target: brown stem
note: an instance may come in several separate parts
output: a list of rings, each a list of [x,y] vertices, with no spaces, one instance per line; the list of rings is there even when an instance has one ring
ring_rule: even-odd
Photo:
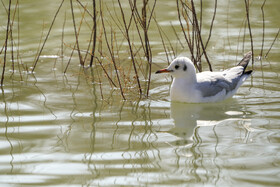
[[[6,32],[5,46],[4,53],[4,61],[2,73],[1,82],[1,89],[3,86],[4,76],[5,72],[6,62],[7,49],[9,34],[10,18],[11,10],[10,12],[11,8],[11,0],[9,0],[8,15],[7,25]]]
[[[264,41],[265,35],[265,25],[264,12],[264,8],[266,1],[267,0],[264,0],[264,1],[261,7],[262,14],[263,28],[262,41],[262,45],[260,54],[261,58],[263,54]]]
[[[73,7],[73,5],[72,0],[70,0],[71,9],[72,17],[72,18],[74,29],[75,34],[76,42],[77,49],[80,62],[80,65],[84,66],[84,62],[82,58],[79,46],[78,36],[76,27],[75,18]]]
[[[119,85],[121,93],[122,96],[125,101],[126,99],[124,95],[121,82],[119,76],[118,70],[116,65],[115,58],[113,54],[110,46],[109,43],[107,36],[104,20],[103,15],[101,4],[101,0],[99,1],[100,3],[100,13],[102,25],[105,39],[106,44],[110,54],[114,67],[117,78]]]
[[[197,18],[196,14],[197,16],[195,9],[193,0],[191,0],[193,11],[194,20],[196,29],[197,29],[198,35],[198,39],[199,37],[200,42],[204,55],[209,67],[209,70],[212,71],[212,67],[207,55],[204,45],[204,44],[202,40],[201,34],[198,24]]]
[[[278,31],[278,32],[275,37],[270,47],[265,56],[266,58],[272,48],[276,40],[277,39],[280,32],[280,27]]]
[[[47,34],[45,39],[40,50],[36,59],[33,66],[32,72],[34,72],[35,69],[38,61],[43,50],[47,40],[50,34],[52,28],[54,24],[56,18],[64,2],[64,0],[62,0],[59,7],[56,12],[50,27]]]
[[[93,61],[95,54],[96,42],[97,36],[96,38],[97,34],[97,29],[96,14],[96,0],[93,0],[93,43],[91,55],[90,63],[90,67],[92,67]]]
[[[178,17],[182,32],[183,32],[184,36],[190,51],[191,55],[191,58],[193,61],[194,57],[193,48],[187,34],[186,33],[185,29],[182,22],[180,10],[179,0],[176,0],[177,4],[177,13]],[[188,20],[185,21],[188,23]],[[181,3],[183,4],[182,0]],[[189,33],[189,30],[188,31]]]
[[[214,12],[211,23],[209,31],[209,35],[205,45],[205,50],[207,48],[208,44],[208,43],[210,40],[212,32],[214,22],[216,14],[217,6],[217,0],[215,0],[215,5]]]
[[[136,78],[139,92],[140,98],[142,95],[142,90],[141,85],[139,80],[138,71],[137,73],[136,63],[134,57],[134,55],[130,39],[128,27],[126,23],[125,17],[122,6],[120,0],[118,0],[118,3],[121,11],[122,19],[124,24],[126,37],[129,47],[130,54],[132,61],[133,66]]]
[[[252,58],[252,64],[254,64],[254,53],[253,42],[253,38],[251,30],[250,20],[249,11],[249,1],[245,0],[244,0],[246,9],[246,13],[248,26],[250,38],[251,44]]]

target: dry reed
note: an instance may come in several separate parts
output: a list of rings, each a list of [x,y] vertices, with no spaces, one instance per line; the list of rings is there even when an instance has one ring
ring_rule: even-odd
[[[198,71],[202,71],[202,61],[206,63],[210,71],[212,71],[212,65],[208,55],[208,50],[217,14],[217,8],[218,4],[217,0],[214,1],[213,13],[209,27],[206,35],[202,27],[204,25],[203,14],[203,1],[186,0],[175,0],[177,11],[177,18],[179,22],[180,32],[170,23],[173,32],[166,34],[158,22],[156,15],[157,0],[144,0],[140,1],[132,0],[126,0],[128,6],[124,8],[124,0],[112,1],[114,7],[111,9],[102,1],[93,0],[88,9],[88,4],[84,5],[82,1],[78,0],[70,0],[70,8],[71,18],[74,33],[72,35],[75,42],[72,46],[66,42],[64,37],[65,27],[67,20],[66,12],[65,11],[61,34],[60,55],[61,59],[68,54],[69,58],[66,66],[63,72],[67,72],[72,58],[77,51],[80,66],[87,68],[87,63],[91,70],[92,76],[97,76],[97,80],[100,86],[101,96],[103,99],[102,85],[103,81],[107,81],[114,88],[118,88],[123,100],[127,99],[128,92],[136,88],[139,98],[148,97],[150,92],[151,84],[153,61],[153,54],[151,42],[150,27],[155,26],[160,39],[167,63],[169,64],[177,55],[178,48],[189,51],[191,58]],[[3,86],[7,61],[8,46],[10,47],[12,72],[15,72],[15,62],[17,59],[19,71],[23,70],[28,71],[27,65],[20,65],[20,32],[19,23],[17,29],[18,39],[17,44],[14,40],[13,25],[17,13],[18,22],[20,22],[19,9],[19,0],[16,1],[15,8],[13,15],[11,9],[13,1],[9,0],[8,8],[4,7],[7,17],[7,22],[5,40],[0,50],[0,54],[4,54],[1,82],[1,86]],[[56,11],[46,34],[43,40],[43,25],[41,37],[32,67],[32,72],[34,72],[43,51],[48,40],[54,25],[64,4],[64,0],[61,0]],[[244,0],[245,4],[245,12],[243,42],[243,51],[244,47],[246,31],[249,31],[251,50],[254,55],[254,41],[250,19],[250,7],[249,0]],[[264,8],[267,0],[264,0],[261,7],[262,19],[262,43],[260,56],[263,56],[265,43],[265,13]],[[87,37],[88,38],[86,48],[80,37],[81,29],[87,26],[90,31]],[[278,37],[280,30],[279,30],[265,55],[266,58]],[[169,38],[171,34],[178,40],[175,48]],[[129,53],[129,58],[121,59],[120,55],[120,51]],[[81,10],[80,15],[74,12],[77,5]],[[77,17],[81,17],[80,23],[77,22]],[[120,34],[124,37],[117,37],[116,33]],[[15,50],[18,56],[15,58]],[[53,66],[56,67],[56,60]],[[101,76],[105,75],[106,79]],[[183,35],[183,39],[179,36]]]

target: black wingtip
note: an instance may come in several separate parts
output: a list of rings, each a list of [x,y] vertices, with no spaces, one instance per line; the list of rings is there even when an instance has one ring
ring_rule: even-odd
[[[244,67],[244,71],[248,65],[249,61],[250,61],[252,56],[252,52],[250,51],[245,54],[243,59],[239,62],[237,66],[241,66]]]
[[[242,74],[247,74],[248,75],[252,74],[253,70],[249,70],[245,72]]]

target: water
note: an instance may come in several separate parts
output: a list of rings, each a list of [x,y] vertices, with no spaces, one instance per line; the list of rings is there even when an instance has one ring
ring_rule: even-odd
[[[63,74],[71,49],[66,49],[64,57],[60,58],[62,24],[64,19],[63,11],[54,26],[53,33],[47,43],[34,74],[23,72],[21,76],[18,69],[12,77],[10,72],[6,71],[5,84],[1,91],[0,142],[0,180],[1,186],[119,186],[280,186],[280,121],[279,40],[278,38],[267,59],[256,60],[254,67],[255,73],[250,77],[231,100],[213,104],[195,104],[171,103],[169,97],[170,77],[162,75],[152,75],[150,97],[139,100],[137,96],[128,95],[129,99],[123,102],[118,89],[112,89],[100,72],[100,76],[104,83],[100,85],[95,70],[83,69],[78,66],[78,57],[74,56],[67,74]],[[242,41],[238,36],[245,16],[243,2],[224,1],[219,3],[215,27],[209,46],[209,54],[215,70],[231,67],[242,58]],[[21,2],[20,16],[21,24],[21,53],[24,66],[31,67],[39,44],[43,21],[46,22],[45,33],[58,5],[57,1]],[[181,31],[177,20],[176,3],[171,1],[162,1],[156,8],[158,22],[167,33],[171,32],[170,21],[178,31]],[[267,51],[279,28],[278,9],[280,1],[268,1],[265,7],[266,25],[265,53]],[[251,6],[254,41],[256,53],[260,52],[262,40],[262,27],[260,7],[262,3],[253,1]],[[154,70],[165,67],[167,60],[155,25],[151,29]],[[67,19],[65,30],[65,41],[66,45],[75,43],[71,19]],[[169,34],[172,45],[177,46],[177,55],[188,55],[187,49],[181,49],[175,35]],[[205,1],[205,16],[211,20],[213,7],[212,1]],[[89,36],[86,29],[81,32],[81,41],[87,41]],[[120,59],[128,61],[127,52],[120,50]],[[250,51],[250,40],[246,37],[244,51]],[[2,5],[0,19],[6,20]],[[1,31],[5,30],[5,22],[1,21]],[[109,8],[118,5],[107,2]],[[5,35],[0,33],[1,44]],[[67,11],[67,16],[72,16],[66,6]],[[80,45],[85,49],[86,43]],[[136,87],[129,92],[137,91]],[[80,10],[76,8],[77,16]],[[207,21],[204,28],[209,26]],[[8,71],[12,67],[8,64]],[[117,37],[121,38],[120,32]]]

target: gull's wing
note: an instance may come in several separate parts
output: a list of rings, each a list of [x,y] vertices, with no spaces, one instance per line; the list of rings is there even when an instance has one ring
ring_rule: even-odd
[[[225,70],[226,71],[220,72],[206,72],[198,73],[197,76],[197,80],[196,89],[200,91],[203,97],[207,97],[214,96],[220,92],[224,90],[225,90],[227,94],[229,92],[234,90],[238,84],[243,74],[244,68],[245,67],[240,66],[238,66],[233,68]]]
[[[203,97],[207,97],[214,96],[225,89],[226,91],[229,90],[230,85],[229,87],[230,82],[225,79],[222,75],[221,73],[207,72],[197,73],[197,80],[196,89],[200,91]]]

